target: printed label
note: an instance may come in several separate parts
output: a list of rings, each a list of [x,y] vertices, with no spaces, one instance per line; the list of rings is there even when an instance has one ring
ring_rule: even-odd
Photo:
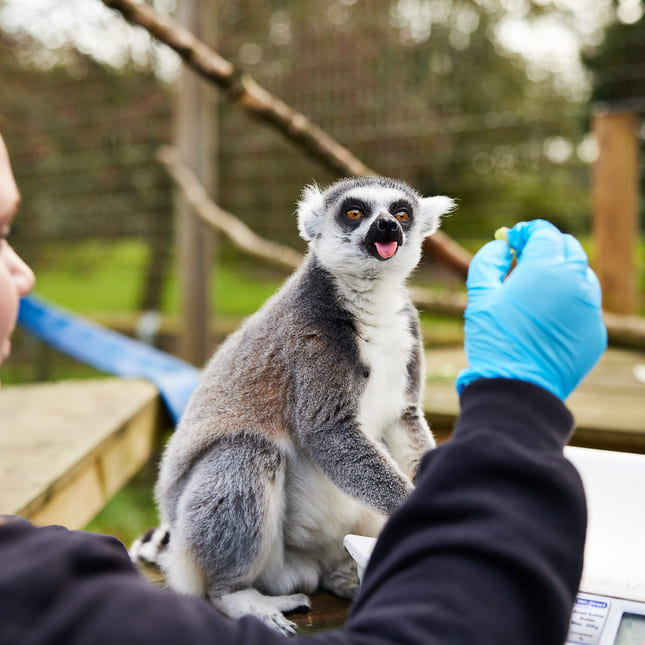
[[[586,645],[598,645],[609,609],[610,605],[609,601],[595,598],[591,596],[578,595],[572,613],[569,632],[566,643]]]

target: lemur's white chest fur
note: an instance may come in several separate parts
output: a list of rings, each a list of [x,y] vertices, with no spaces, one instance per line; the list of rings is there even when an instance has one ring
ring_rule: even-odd
[[[410,322],[400,298],[390,296],[384,307],[379,311],[371,312],[366,321],[358,320],[359,351],[362,362],[368,367],[369,373],[359,406],[359,421],[363,432],[375,441],[382,441],[385,429],[399,418],[406,405],[407,368],[414,339],[410,330]]]
[[[361,431],[371,440],[385,448],[387,434],[397,423],[406,405],[407,371],[414,340],[410,327],[409,313],[405,311],[406,294],[403,287],[393,290],[384,288],[382,293],[352,294],[350,309],[355,317],[358,349],[361,362],[369,372],[360,400],[357,420]],[[325,561],[337,557],[337,546],[347,532],[361,531],[368,535],[375,535],[380,529],[386,517],[370,511],[363,503],[349,496],[307,460],[296,459],[292,464],[292,475],[288,498],[293,519],[286,534],[288,542],[315,554],[318,560]],[[404,470],[403,464],[396,464]]]

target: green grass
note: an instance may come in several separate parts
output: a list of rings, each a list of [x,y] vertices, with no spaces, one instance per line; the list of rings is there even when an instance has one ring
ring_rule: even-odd
[[[95,312],[122,312],[136,310],[138,298],[141,292],[148,252],[145,244],[136,240],[129,240],[105,243],[100,241],[89,240],[82,243],[76,243],[63,251],[60,246],[45,249],[42,260],[36,263],[35,269],[37,275],[36,292],[58,304],[79,313],[87,314]]]
[[[247,316],[257,310],[282,284],[283,280],[253,267],[240,264],[227,264],[221,263],[212,270],[211,279],[210,300],[216,315],[241,318]],[[169,279],[164,299],[163,311],[175,315],[180,311],[180,292],[177,278],[174,274]]]
[[[61,252],[60,246],[45,249],[42,260],[36,264],[37,281],[36,292],[61,306],[85,315],[134,312],[138,310],[149,253],[147,246],[140,240],[126,240],[107,243],[90,240]],[[285,276],[270,272],[255,264],[242,262],[235,254],[228,252],[224,260],[213,266],[210,284],[210,300],[215,311],[226,316],[243,317],[256,310],[281,284]],[[163,287],[161,311],[165,314],[177,315],[180,308],[180,288],[176,270],[171,270]]]

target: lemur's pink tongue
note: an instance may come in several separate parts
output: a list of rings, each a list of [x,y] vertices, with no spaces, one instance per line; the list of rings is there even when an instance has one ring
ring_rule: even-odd
[[[396,253],[398,245],[395,240],[387,242],[374,242],[375,246],[378,253],[382,258],[387,259],[391,257]]]

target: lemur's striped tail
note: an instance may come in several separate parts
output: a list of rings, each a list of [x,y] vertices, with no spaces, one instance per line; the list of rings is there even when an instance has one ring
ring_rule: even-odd
[[[130,558],[145,577],[157,584],[163,585],[165,581],[164,568],[163,564],[170,540],[170,533],[168,525],[163,525],[157,528],[150,529],[144,533],[133,542],[129,550]]]

